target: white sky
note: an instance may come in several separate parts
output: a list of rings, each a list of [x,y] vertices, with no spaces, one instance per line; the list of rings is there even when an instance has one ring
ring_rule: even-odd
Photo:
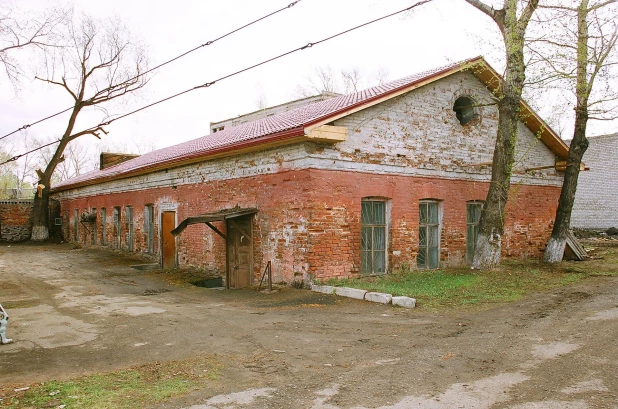
[[[365,77],[366,85],[373,85],[372,75],[381,67],[388,69],[392,80],[426,69],[478,55],[491,48],[480,43],[481,38],[499,40],[497,30],[488,18],[461,0],[435,0],[410,14],[391,18],[221,82],[209,88],[197,90],[110,125],[105,139],[108,146],[131,145],[131,140],[160,148],[209,134],[209,122],[222,120],[256,110],[260,89],[270,106],[293,100],[297,84],[305,84],[317,67],[329,65],[336,71],[357,66]],[[303,0],[294,7],[192,54],[157,71],[140,95],[110,107],[110,112],[119,114],[211,80],[278,54],[318,40],[358,24],[411,5],[414,0]],[[173,2],[157,0],[75,0],[75,8],[94,16],[118,16],[147,46],[151,66],[156,65],[256,18],[289,4],[291,0],[178,0]],[[0,85],[0,135],[72,105],[68,94],[40,82],[25,80],[17,96],[5,83]],[[41,138],[59,137],[66,125],[67,116],[29,128],[29,135]],[[103,113],[94,111],[84,114],[74,131],[98,124]],[[23,9],[50,6],[45,0],[20,0],[13,3]],[[489,62],[501,72],[503,67],[499,52],[491,56],[484,53]],[[88,140],[94,148],[98,142],[88,135]]]

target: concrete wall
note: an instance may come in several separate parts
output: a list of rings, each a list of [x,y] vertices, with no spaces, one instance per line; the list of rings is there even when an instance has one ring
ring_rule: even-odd
[[[618,152],[618,133],[613,135],[599,136],[589,138],[590,144],[583,158],[584,162],[591,170],[579,173],[578,184],[572,215],[572,227],[586,229],[607,229],[611,227],[618,227],[618,202],[617,198],[618,186],[618,167],[616,167],[616,152]]]
[[[72,230],[77,225],[79,241],[90,243],[89,235],[74,220],[75,208],[80,213],[103,207],[107,209],[107,242],[111,244],[113,206],[120,206],[124,218],[126,205],[134,208],[135,252],[144,253],[143,210],[145,204],[155,205],[155,260],[159,257],[159,222],[162,210],[176,210],[178,223],[187,217],[232,207],[257,207],[259,211],[254,218],[254,275],[257,279],[268,261],[272,261],[275,281],[290,282],[295,279],[356,276],[360,270],[360,201],[366,197],[379,197],[389,201],[391,209],[388,243],[389,271],[405,264],[414,267],[418,246],[418,202],[423,199],[439,199],[443,212],[440,251],[441,265],[457,265],[465,262],[466,201],[485,199],[491,167],[479,164],[491,161],[497,122],[496,107],[489,105],[478,108],[478,119],[462,127],[452,109],[455,99],[463,95],[471,96],[480,104],[492,103],[489,92],[471,73],[461,73],[336,121],[335,125],[348,127],[348,140],[334,145],[307,142],[180,167],[58,193],[54,197],[61,200],[66,237],[75,237]],[[518,144],[511,199],[508,207],[504,252],[507,257],[540,256],[550,231],[557,203],[562,176],[552,169],[526,173],[528,167],[553,166],[555,156],[522,124]],[[204,225],[191,225],[177,238],[178,260],[181,266],[198,266],[223,273],[225,258],[224,241]],[[99,219],[97,229],[99,235],[103,228]],[[223,222],[216,225],[224,231]],[[120,248],[128,249],[123,241]]]
[[[11,200],[0,200],[0,241],[5,242],[15,242],[27,240],[30,238],[32,226],[31,216],[33,199],[15,199]]]

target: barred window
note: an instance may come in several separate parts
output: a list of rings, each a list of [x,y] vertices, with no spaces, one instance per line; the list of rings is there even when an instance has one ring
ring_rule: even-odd
[[[480,202],[468,202],[466,205],[467,224],[466,233],[466,260],[471,263],[473,259],[476,246],[476,242],[478,235],[478,230],[481,213],[483,204]]]
[[[361,239],[361,252],[362,256],[361,271],[362,274],[384,274],[386,270],[387,224],[387,208],[385,200],[363,199],[361,203],[361,222],[362,226]]]
[[[436,201],[423,201],[419,203],[419,248],[417,258],[417,264],[418,268],[438,268],[439,264],[440,225],[439,222],[439,203]]]

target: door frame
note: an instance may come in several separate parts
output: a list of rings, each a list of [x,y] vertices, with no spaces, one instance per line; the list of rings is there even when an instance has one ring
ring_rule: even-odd
[[[253,260],[254,244],[253,236],[254,232],[253,230],[254,214],[250,214],[248,215],[225,219],[226,223],[225,253],[225,269],[226,283],[225,288],[230,290],[230,279],[231,273],[229,269],[230,261],[230,253],[229,249],[231,244],[230,225],[240,231],[241,233],[249,236],[249,286],[253,286],[254,282]],[[245,217],[249,220],[249,231],[245,232],[233,226],[236,220]],[[238,288],[237,286],[232,288]]]
[[[163,267],[163,227],[162,218],[164,212],[174,212],[175,215],[174,220],[174,227],[178,226],[178,205],[174,203],[164,203],[159,205],[157,210],[158,218],[158,225],[157,227],[159,247],[159,264]],[[178,264],[178,241],[176,236],[174,236],[175,245],[174,258],[174,264],[177,268]]]

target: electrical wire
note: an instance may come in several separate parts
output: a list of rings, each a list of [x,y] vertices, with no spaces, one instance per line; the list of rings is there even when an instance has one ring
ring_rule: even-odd
[[[310,42],[305,45],[252,65],[221,77],[212,81],[185,90],[134,110],[79,132],[81,134],[109,125],[118,120],[127,117],[151,107],[175,98],[198,89],[210,87],[216,83],[271,62],[299,51],[307,49],[361,28],[396,15],[400,14],[427,3],[433,0],[422,0],[410,6],[400,10],[383,16],[340,32],[315,42]],[[13,157],[4,162],[0,163],[0,166],[18,159],[37,150],[62,141],[62,139],[57,140],[30,151]],[[71,138],[74,134],[66,138]]]
[[[132,81],[158,69],[179,59],[200,49],[210,45],[220,40],[246,28],[283,11],[291,8],[302,0],[297,0],[284,7],[261,17],[209,41],[198,46],[179,55],[156,66],[125,81]],[[35,125],[60,115],[74,108],[73,105],[61,111],[43,118],[32,123],[24,125],[17,129],[0,137],[0,140],[4,139],[16,133]]]

